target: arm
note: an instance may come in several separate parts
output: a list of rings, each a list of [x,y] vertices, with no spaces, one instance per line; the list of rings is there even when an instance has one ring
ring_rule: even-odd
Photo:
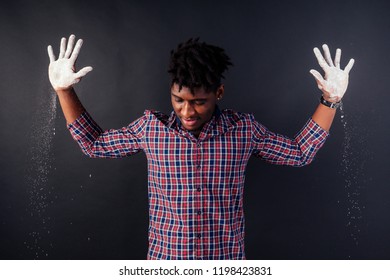
[[[316,123],[311,118],[293,139],[270,131],[265,127],[259,123],[251,115],[252,133],[253,155],[273,164],[300,167],[311,163],[319,149],[322,147],[329,134]]]
[[[319,88],[323,93],[321,102],[318,106],[312,117],[298,134],[293,139],[271,132],[253,120],[254,127],[252,140],[255,145],[254,155],[260,157],[269,162],[275,164],[298,166],[302,166],[310,163],[313,159],[318,150],[322,147],[327,137],[336,112],[336,108],[332,108],[323,104],[331,104],[336,107],[341,104],[341,100],[348,86],[348,76],[355,60],[351,59],[343,71],[340,68],[341,49],[337,49],[334,64],[331,58],[328,45],[323,45],[326,61],[319,51],[316,47],[314,51],[320,65],[325,72],[325,79],[315,70],[309,71],[315,78]]]
[[[326,106],[322,104],[319,104],[312,117],[311,117],[313,121],[314,121],[323,129],[329,132],[329,130],[332,125],[334,117],[336,114],[336,109],[333,109]]]
[[[75,64],[83,42],[80,38],[75,45],[75,36],[71,35],[67,43],[65,38],[61,38],[60,51],[57,61],[54,55],[52,47],[48,45],[48,54],[50,59],[49,70],[48,68],[50,82],[56,92],[67,123],[68,128],[72,136],[78,143],[84,154],[90,157],[119,157],[128,156],[136,153],[142,149],[141,145],[143,134],[143,128],[146,118],[141,118],[128,126],[121,129],[104,131],[97,124],[86,111],[73,89],[73,85],[79,82],[86,74],[92,70],[92,67],[85,67],[77,72],[75,70]]]
[[[85,110],[85,109],[80,101],[73,88],[69,88],[71,89],[63,90],[56,90],[57,95],[67,124],[73,123]]]
[[[85,110],[76,120],[67,126],[73,138],[79,145],[83,153],[88,156],[94,158],[117,158],[129,156],[137,153],[144,149],[144,140],[145,129],[149,118],[145,115],[141,117],[127,126],[119,129],[112,129],[103,131],[95,121],[91,117]]]
[[[321,68],[325,71],[325,75],[324,79],[318,71],[312,69],[310,72],[316,79],[318,87],[323,93],[322,97],[325,103],[336,105],[336,108],[331,108],[321,103],[318,106],[312,117],[315,122],[326,131],[329,131],[333,121],[337,108],[341,103],[342,98],[347,89],[348,83],[349,73],[355,61],[351,59],[343,71],[340,67],[341,50],[337,48],[334,63],[332,60],[328,46],[324,43],[323,48],[325,59],[322,55],[318,48],[314,48],[314,52]]]
[[[322,104],[319,104],[312,116],[313,121],[317,123],[321,128],[329,132],[331,126],[335,115],[336,113],[336,109],[333,109],[326,106]]]
[[[86,74],[92,70],[90,66],[82,68],[79,72],[75,72],[75,64],[83,42],[80,38],[75,45],[75,35],[70,35],[67,45],[66,43],[66,38],[61,38],[60,51],[57,61],[55,58],[52,47],[48,45],[48,53],[50,61],[48,72],[49,72],[49,79],[58,96],[67,124],[74,122],[85,110],[77,96],[73,88],[73,85],[79,82]]]

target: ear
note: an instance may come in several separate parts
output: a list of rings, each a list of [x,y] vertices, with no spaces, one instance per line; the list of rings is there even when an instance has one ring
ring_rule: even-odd
[[[224,84],[221,84],[219,88],[217,90],[216,94],[217,100],[223,99],[222,98],[224,94]]]

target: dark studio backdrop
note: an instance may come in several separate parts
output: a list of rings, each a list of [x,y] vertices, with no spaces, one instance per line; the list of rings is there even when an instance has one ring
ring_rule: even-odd
[[[91,65],[95,68],[75,88],[84,105],[103,129],[121,128],[142,115],[145,109],[156,109],[169,113],[171,109],[167,67],[170,50],[180,42],[198,36],[206,42],[224,47],[235,65],[226,75],[225,94],[220,106],[254,114],[256,119],[273,131],[293,137],[315,110],[320,93],[309,69],[321,70],[311,49],[328,43],[333,56],[337,47],[342,49],[342,68],[352,56],[356,61],[350,75],[350,84],[344,99],[344,115],[338,112],[328,140],[311,165],[301,168],[273,166],[253,157],[247,168],[244,203],[246,218],[246,253],[248,259],[390,259],[390,193],[388,179],[389,139],[388,95],[390,54],[390,5],[388,1],[198,1],[71,1],[15,1],[0,4],[0,144],[0,259],[145,259],[147,251],[148,214],[146,157],[142,153],[124,159],[90,159],[83,155],[65,127],[65,121],[47,77],[47,45],[52,44],[57,56],[60,38],[74,33],[85,41],[77,63],[79,67]]]

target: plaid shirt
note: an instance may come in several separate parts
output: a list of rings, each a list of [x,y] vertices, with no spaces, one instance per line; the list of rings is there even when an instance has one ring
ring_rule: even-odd
[[[271,163],[295,166],[302,166],[311,162],[329,134],[310,119],[294,139],[271,132],[255,120],[251,114],[238,113],[231,110],[220,111],[217,107],[216,113],[209,122],[205,124],[198,138],[182,128],[179,120],[173,111],[169,117],[161,112],[145,111],[144,115],[126,127],[104,131],[96,124],[86,111],[76,121],[67,126],[85,154],[91,157],[115,158],[129,156],[141,151],[146,154],[148,163],[149,231],[149,240],[148,259],[245,259],[244,246],[244,227],[243,194],[246,165],[252,154]]]

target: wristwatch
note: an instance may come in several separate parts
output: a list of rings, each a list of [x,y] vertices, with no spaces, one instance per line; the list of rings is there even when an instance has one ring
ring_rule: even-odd
[[[339,108],[342,104],[342,103],[341,99],[339,102],[332,103],[334,102],[330,102],[324,99],[323,96],[321,96],[320,101],[320,103],[330,108],[335,109]]]

